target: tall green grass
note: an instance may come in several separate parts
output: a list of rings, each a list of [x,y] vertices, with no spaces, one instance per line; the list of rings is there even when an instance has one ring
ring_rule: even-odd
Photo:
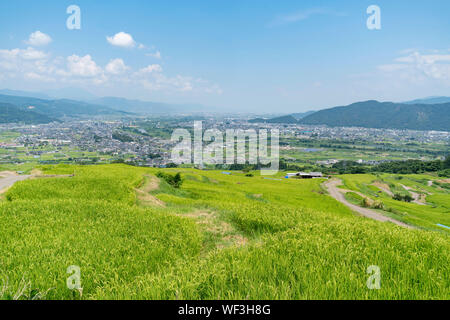
[[[322,180],[267,180],[259,176],[247,177],[243,174],[224,175],[219,172],[188,169],[165,169],[169,174],[180,172],[185,179],[181,189],[175,189],[163,182],[153,195],[166,202],[166,207],[143,208],[136,205],[134,189],[146,174],[156,174],[157,170],[115,165],[102,166],[51,166],[42,168],[46,174],[75,174],[74,177],[37,179],[20,182],[8,191],[6,200],[0,203],[0,278],[8,279],[11,290],[20,287],[23,278],[30,282],[34,292],[45,292],[47,299],[327,299],[449,299],[450,247],[447,234],[423,230],[410,230],[356,216],[347,208],[324,193],[320,186]],[[201,210],[214,213],[215,219],[228,224],[247,241],[242,245],[237,244],[226,247],[212,247],[206,230],[196,219],[183,215]],[[77,264],[81,269],[82,296],[66,287],[66,268]],[[369,290],[366,285],[368,275],[365,270],[371,265],[378,265],[381,271],[381,290]],[[364,183],[372,178],[366,177],[357,183]],[[4,294],[3,299],[12,298]]]

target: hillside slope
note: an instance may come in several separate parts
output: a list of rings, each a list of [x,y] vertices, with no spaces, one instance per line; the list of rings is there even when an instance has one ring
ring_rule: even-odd
[[[6,200],[0,202],[0,257],[0,274],[9,280],[5,298],[18,291],[21,281],[30,281],[34,292],[44,293],[48,299],[327,299],[448,299],[448,279],[450,248],[447,234],[433,231],[407,229],[357,216],[348,209],[321,191],[322,180],[266,180],[258,176],[248,177],[242,172],[225,175],[220,172],[189,169],[164,169],[165,173],[181,172],[185,183],[178,190],[154,176],[160,169],[131,167],[122,165],[92,166],[75,166],[62,165],[41,167],[45,174],[74,176],[57,178],[33,179],[17,183],[5,195]],[[82,273],[83,295],[67,289],[67,266],[78,265]],[[381,290],[369,290],[366,285],[369,275],[366,270],[370,266],[379,266],[382,275]],[[163,205],[152,205],[152,201],[139,201],[146,193]],[[154,186],[144,184],[153,180]]]
[[[51,117],[57,118],[67,116],[71,117],[85,115],[106,115],[123,114],[125,113],[101,105],[91,104],[79,101],[63,99],[57,100],[50,100],[19,96],[4,95],[0,95],[0,103],[5,103],[14,105],[20,108],[24,108],[37,113]]]
[[[308,111],[307,112],[299,113],[295,113],[291,115],[298,120],[306,117],[316,112],[317,111]]]
[[[15,123],[36,124],[49,123],[57,120],[42,114],[37,113],[33,111],[27,110],[23,108],[20,108],[14,105],[6,103],[0,103],[0,123]]]
[[[288,116],[284,116],[268,119],[258,118],[247,121],[250,123],[284,123],[289,124],[296,123],[298,122],[296,118],[291,115],[286,115]]]
[[[416,104],[410,105],[388,102],[380,102],[372,100],[368,101],[355,103],[348,106],[343,106],[319,111],[300,120],[302,124],[317,125],[340,126],[352,126],[374,128],[389,128],[419,130],[433,130],[450,131],[450,103],[436,104]]]

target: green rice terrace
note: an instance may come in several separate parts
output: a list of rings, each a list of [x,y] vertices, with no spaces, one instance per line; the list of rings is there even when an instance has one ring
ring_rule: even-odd
[[[346,201],[412,226],[407,228],[388,222],[381,222],[359,215],[329,195],[322,179],[282,179],[283,173],[274,178],[234,171],[229,174],[219,171],[141,168],[115,164],[116,165],[76,166],[70,165],[42,166],[32,171],[29,179],[17,182],[0,196],[0,299],[450,299],[450,263],[449,218],[450,202],[448,181],[426,175],[338,175]],[[82,290],[69,290],[67,286],[67,268],[74,265],[80,268]],[[367,288],[367,268],[374,265],[380,267],[381,287],[377,291]],[[180,172],[181,183],[175,176]]]

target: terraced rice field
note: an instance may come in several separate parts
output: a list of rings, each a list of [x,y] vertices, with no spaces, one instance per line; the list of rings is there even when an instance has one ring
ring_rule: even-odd
[[[259,176],[247,177],[242,173],[224,175],[219,172],[188,169],[164,169],[169,173],[181,172],[184,182],[178,190],[155,177],[158,169],[138,168],[123,165],[79,166],[64,165],[39,168],[45,174],[70,176],[32,179],[19,182],[9,189],[0,205],[0,293],[2,299],[329,299],[450,299],[449,280],[450,245],[448,233],[430,226],[435,222],[415,215],[407,221],[428,221],[425,227],[412,230],[358,216],[328,195],[321,186],[323,180],[267,180]],[[362,176],[355,180],[343,177],[346,188],[365,193],[374,178]],[[381,272],[381,287],[377,291],[367,288],[367,267],[377,265]],[[73,265],[80,267],[81,288],[71,291],[67,286],[67,268]],[[434,194],[427,196],[427,201],[443,207],[449,196],[421,183],[420,187]],[[401,180],[404,185],[415,184],[414,180]],[[429,206],[418,206],[423,210]]]

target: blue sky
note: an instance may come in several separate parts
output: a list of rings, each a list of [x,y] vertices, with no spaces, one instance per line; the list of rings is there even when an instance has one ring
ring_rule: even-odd
[[[0,1],[0,88],[39,91],[70,87],[81,88],[99,96],[116,96],[174,103],[199,103],[218,108],[223,111],[272,112],[299,112],[371,99],[400,101],[435,95],[450,95],[450,2],[446,0],[426,1],[366,1],[362,0],[348,1],[232,1],[111,1],[17,1]],[[81,30],[68,30],[66,8],[73,3],[81,8]],[[366,25],[368,5],[378,5],[381,10],[381,30],[369,30]]]

